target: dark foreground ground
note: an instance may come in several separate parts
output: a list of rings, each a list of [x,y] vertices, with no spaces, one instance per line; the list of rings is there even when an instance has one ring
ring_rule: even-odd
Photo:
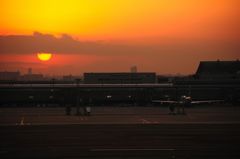
[[[63,108],[0,108],[0,158],[62,158],[67,159],[84,158],[88,159],[97,158],[117,159],[124,158],[145,158],[182,159],[227,158],[231,158],[235,159],[240,158],[240,119],[239,115],[240,111],[240,107],[200,107],[187,109],[187,115],[168,115],[167,108],[150,107],[120,108],[107,107],[103,108],[93,108],[93,113],[91,117],[75,116],[65,116]]]

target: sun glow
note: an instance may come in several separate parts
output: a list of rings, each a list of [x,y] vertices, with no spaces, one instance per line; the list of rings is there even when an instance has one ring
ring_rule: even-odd
[[[50,53],[38,53],[37,56],[39,60],[44,61],[48,61],[52,58],[52,54]]]

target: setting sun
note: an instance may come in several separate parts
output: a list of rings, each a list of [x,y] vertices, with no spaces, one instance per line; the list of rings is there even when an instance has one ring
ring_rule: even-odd
[[[52,54],[50,53],[38,53],[37,56],[39,60],[44,61],[48,61],[52,58]]]
[[[240,59],[240,31],[239,10],[240,0],[203,0],[199,1],[187,0],[116,0],[67,0],[0,0],[0,70],[13,70],[26,71],[26,68],[31,68],[44,74],[74,74],[78,75],[88,71],[91,72],[99,72],[106,71],[110,72],[123,71],[127,71],[132,65],[136,65],[142,71],[155,71],[160,74],[193,74],[198,66],[200,60],[231,60]]]

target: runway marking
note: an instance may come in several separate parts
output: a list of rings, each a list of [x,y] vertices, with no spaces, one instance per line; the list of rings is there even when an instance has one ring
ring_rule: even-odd
[[[81,122],[82,121],[84,121],[88,120],[87,117],[80,117]],[[78,119],[79,121],[79,118]]]
[[[159,122],[157,121],[151,121],[144,119],[140,119],[141,123],[144,124],[159,124]]]
[[[186,124],[187,125],[195,125],[199,124],[199,126],[206,125],[217,125],[236,124],[240,124],[240,122],[160,122],[157,124],[166,125],[182,125]],[[55,122],[41,123],[37,122],[35,123],[24,123],[24,126],[31,125],[75,125],[88,124],[93,125],[110,124],[114,124],[111,122],[112,123],[106,122],[89,122],[83,123],[85,122],[80,123],[70,122]],[[0,123],[0,126],[11,126],[20,125],[20,123]],[[138,122],[128,123],[130,122],[126,123],[121,122],[123,123],[115,123],[116,125],[123,124],[129,125],[136,124],[142,124]],[[152,123],[150,124],[154,124],[156,123]]]
[[[148,124],[152,122],[149,121],[144,119],[140,119],[142,122],[142,124]]]
[[[131,149],[132,148],[127,149],[123,149],[119,148],[121,149],[90,149],[90,151],[174,151],[177,149],[173,149],[167,148],[169,149],[165,148],[167,149],[139,149],[135,148]]]

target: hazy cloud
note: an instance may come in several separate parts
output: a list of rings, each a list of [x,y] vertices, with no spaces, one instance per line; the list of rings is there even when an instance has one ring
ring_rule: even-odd
[[[25,53],[48,52],[67,53],[71,53],[84,52],[89,45],[94,45],[96,44],[85,42],[80,42],[67,35],[63,35],[59,38],[56,37],[50,34],[43,34],[36,32],[32,35],[16,35],[4,36],[0,36],[0,52],[3,53],[13,53],[18,54]]]
[[[146,56],[153,55],[163,56],[167,54],[173,56],[176,54],[179,54],[191,56],[191,55],[195,56],[200,53],[203,55],[215,54],[216,56],[224,54],[231,54],[233,56],[239,56],[240,47],[237,42],[214,41],[194,40],[185,40],[177,39],[173,40],[159,39],[165,43],[161,43],[161,42],[148,45],[136,44],[132,45],[111,43],[97,42],[79,41],[75,39],[68,35],[64,34],[60,37],[56,37],[50,34],[44,34],[36,32],[32,35],[18,35],[0,36],[0,53],[15,54],[25,54],[41,52],[63,53],[74,54],[84,54],[105,55],[109,55],[113,56],[118,55],[142,55]]]
[[[124,54],[133,53],[137,51],[139,51],[138,53],[142,52],[143,49],[136,48],[132,46],[118,44],[114,44],[101,42],[97,42],[79,41],[66,34],[64,34],[60,37],[56,37],[50,34],[43,34],[35,31],[33,35],[18,35],[0,36],[0,53],[17,54],[25,54],[41,52],[63,53],[74,54],[86,54],[107,55],[111,55]]]
[[[82,41],[75,39],[68,35],[64,34],[60,37],[56,37],[50,34],[43,34],[36,32],[32,35],[18,35],[0,36],[0,54],[4,55],[7,61],[0,59],[0,70],[13,70],[18,68],[26,70],[27,67],[32,67],[36,70],[43,70],[46,66],[36,63],[23,63],[11,62],[11,55],[19,55],[34,54],[38,52],[51,52],[57,54],[65,54],[79,55],[86,54],[91,60],[93,54],[96,60],[87,64],[81,61],[81,55],[77,60],[65,64],[72,64],[71,67],[56,65],[49,67],[48,72],[56,72],[73,73],[77,74],[80,70],[85,71],[112,71],[112,70],[116,71],[127,70],[130,65],[137,65],[142,71],[154,71],[164,73],[169,73],[180,72],[185,73],[194,72],[200,60],[232,60],[240,58],[240,46],[237,41],[230,41],[195,39],[166,39],[162,38],[141,42],[132,43],[124,42],[125,43],[117,42],[104,42],[98,41],[94,42]],[[19,58],[19,61],[21,62],[25,59]]]

